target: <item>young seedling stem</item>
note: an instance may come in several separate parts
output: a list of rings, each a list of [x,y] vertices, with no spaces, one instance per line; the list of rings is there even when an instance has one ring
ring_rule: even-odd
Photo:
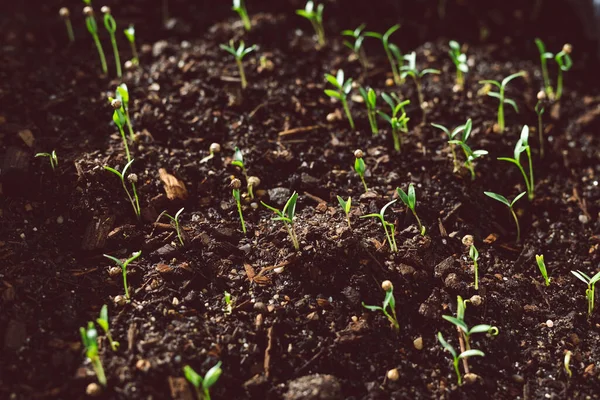
[[[240,41],[238,46],[236,49],[233,39],[229,41],[229,45],[221,44],[218,46],[222,49],[234,56],[236,64],[238,68],[240,76],[242,89],[245,89],[247,86],[247,82],[245,73],[242,61],[245,56],[250,53],[257,49],[256,45],[249,47],[245,47],[244,41]]]
[[[329,74],[325,74],[325,77],[328,82],[335,87],[336,90],[326,89],[324,91],[325,94],[331,97],[338,99],[342,104],[343,108],[345,112],[350,125],[353,130],[355,125],[350,112],[347,101],[346,97],[350,92],[352,88],[352,79],[344,80],[344,72],[341,68],[340,71],[339,69],[336,76]]]
[[[87,327],[80,327],[80,333],[85,350],[86,357],[89,359],[99,382],[102,386],[106,387],[107,381],[105,373],[99,355],[97,338],[98,334],[93,322],[89,320]]]
[[[451,58],[457,69],[456,74],[456,83],[460,88],[464,87],[464,74],[468,73],[469,69],[467,62],[467,55],[461,52],[461,47],[459,43],[453,40],[449,41],[449,54]]]
[[[340,205],[342,209],[345,214],[347,223],[349,229],[352,229],[349,216],[350,211],[351,207],[351,197],[348,197],[348,200],[346,201],[340,196],[338,194],[337,198]]]
[[[397,318],[395,307],[395,300],[393,292],[393,286],[391,281],[387,280],[382,283],[381,287],[386,293],[382,306],[373,306],[367,305],[362,301],[362,306],[367,309],[373,311],[381,311],[385,316],[388,320],[393,329],[398,332],[400,328]]]
[[[321,47],[326,44],[324,31],[323,24],[323,16],[324,4],[318,4],[315,11],[315,4],[312,0],[308,0],[306,4],[304,9],[296,10],[296,14],[305,18],[309,20],[314,29],[318,39],[318,43]]]
[[[548,286],[550,285],[550,279],[549,279],[544,259],[544,255],[536,255],[535,258],[536,258],[536,262],[541,273],[544,279],[545,285]]]
[[[366,25],[362,24],[354,30],[344,30],[342,33],[343,36],[348,36],[354,38],[354,43],[348,41],[344,41],[344,45],[350,49],[354,54],[360,63],[363,70],[363,75],[368,70],[369,64],[363,47],[362,47],[365,37],[363,30]]]
[[[100,9],[104,15],[104,24],[106,29],[109,33],[114,55],[117,75],[120,79],[122,77],[121,62],[116,39],[115,34],[117,26],[114,18],[112,17],[110,8],[108,6],[104,6]]]
[[[240,219],[243,233],[246,234],[246,229],[245,222],[243,217],[240,192],[241,185],[241,181],[238,179],[233,179],[231,183],[232,191],[233,198],[235,199],[237,206],[238,212]]]
[[[124,33],[130,44],[131,49],[132,53],[132,60],[131,60],[134,65],[139,65],[139,57],[135,41],[135,29],[133,24],[130,24],[127,29],[124,30]]]
[[[294,227],[294,221],[295,211],[298,195],[295,191],[290,198],[289,198],[284,207],[281,211],[261,201],[261,204],[267,208],[275,213],[278,216],[271,220],[277,221],[281,221],[284,225],[292,242],[295,249],[299,251],[300,247],[299,244]]]
[[[122,105],[122,111],[124,111],[125,118],[131,140],[135,142],[135,135],[132,127],[129,110],[129,103],[130,99],[127,85],[124,82],[117,87],[116,94],[116,99],[121,101]]]
[[[566,350],[568,351],[565,351],[563,363],[565,371],[569,379],[570,378],[572,377],[572,372],[570,368],[570,364],[572,353],[570,350]]]
[[[244,0],[233,0],[233,3],[232,10],[238,13],[246,31],[250,31],[251,29],[251,22],[249,17],[247,11]]]
[[[107,75],[108,71],[106,61],[102,46],[98,36],[98,32],[96,20],[94,14],[93,8],[90,6],[86,6],[83,10],[84,14],[86,17],[86,26],[93,39],[97,49],[99,56],[103,73]]]
[[[549,99],[554,97],[553,91],[549,77],[547,65],[547,60],[552,58],[555,56],[551,53],[546,51],[545,46],[542,40],[538,38],[535,38],[535,43],[537,47],[540,54],[540,61],[542,73],[544,87],[545,93]]]
[[[55,149],[50,153],[39,153],[35,154],[35,157],[47,157],[49,160],[52,170],[54,171],[58,163],[58,160]]]
[[[505,98],[505,93],[506,85],[512,80],[518,77],[522,77],[526,75],[525,71],[521,71],[505,78],[500,82],[493,80],[483,80],[479,81],[480,84],[484,84],[493,85],[499,88],[499,92],[494,92],[490,91],[486,93],[489,96],[495,98],[499,100],[498,115],[497,121],[498,123],[498,130],[501,134],[505,129],[504,104],[508,104],[512,106],[518,114],[519,110],[515,102],[511,99]]]
[[[366,167],[365,163],[363,159],[364,155],[363,151],[359,149],[358,149],[354,151],[355,160],[354,167],[355,171],[359,176],[362,182],[365,192],[366,193],[368,192],[368,188],[365,181],[364,176],[366,171]]]
[[[456,350],[445,340],[440,332],[438,332],[437,337],[438,340],[445,350],[449,351],[453,358],[453,365],[457,378],[458,386],[462,385],[462,378],[459,367],[459,363],[461,359],[465,359],[469,357],[476,356],[483,356],[485,355],[482,351],[473,349],[464,351],[459,354],[457,354]]]
[[[424,236],[426,232],[426,228],[422,224],[417,214],[415,209],[416,205],[416,196],[414,187],[413,183],[410,183],[408,189],[408,193],[405,193],[401,188],[397,188],[396,190],[401,200],[411,211],[417,221],[419,229],[420,235]]]
[[[569,44],[565,44],[560,52],[555,55],[555,60],[559,67],[557,81],[556,95],[554,99],[558,100],[562,97],[563,89],[563,73],[569,71],[572,66],[572,60],[570,56],[573,47]]]
[[[527,193],[523,192],[516,196],[512,202],[511,202],[505,197],[501,195],[491,192],[484,192],[484,194],[491,198],[504,204],[508,207],[512,215],[515,222],[517,233],[516,242],[519,243],[520,241],[520,228],[518,218],[513,208],[514,204]]]
[[[111,347],[112,351],[117,351],[120,344],[119,342],[113,340],[109,327],[108,311],[108,307],[106,304],[102,306],[99,316],[100,317],[96,319],[96,323],[102,328],[105,333]]]
[[[59,13],[60,17],[64,20],[70,44],[71,43],[73,43],[75,39],[73,31],[72,24],[70,20],[70,12],[68,8],[64,7],[62,7],[59,11]]]
[[[366,91],[363,87],[359,87],[360,94],[364,101],[367,108],[367,113],[369,122],[373,136],[377,136],[379,132],[378,130],[377,117],[376,101],[377,97],[375,92],[371,87]]]
[[[459,171],[458,161],[453,146],[458,145],[462,148],[465,158],[464,166],[470,171],[471,179],[474,180],[476,176],[474,169],[474,162],[476,159],[488,154],[487,150],[472,150],[466,143],[472,131],[472,120],[468,118],[467,123],[456,128],[451,133],[448,129],[441,125],[435,124],[431,125],[442,130],[448,135],[450,139],[448,142],[450,144],[454,161],[454,172]]]
[[[408,118],[404,109],[406,105],[410,104],[410,100],[401,101],[398,96],[393,93],[392,96],[385,93],[380,94],[384,100],[392,109],[392,113],[389,115],[377,109],[377,114],[381,116],[386,121],[389,123],[392,130],[392,136],[395,150],[399,152],[401,151],[402,141],[402,137],[401,133],[408,133],[408,129],[407,124],[410,118]]]
[[[261,182],[259,178],[255,176],[251,176],[247,178],[247,188],[248,194],[251,200],[255,199],[254,198],[254,189],[259,186]]]
[[[215,154],[220,152],[221,150],[221,146],[217,143],[212,143],[209,147],[209,155],[205,157],[200,160],[200,163],[204,163],[208,161],[213,158],[214,158]]]
[[[126,153],[127,160],[130,162],[132,159],[129,150],[128,143],[123,127],[127,122],[127,118],[123,106],[122,100],[109,98],[110,103],[113,109],[113,121],[118,128],[123,142]]]
[[[194,387],[196,394],[197,400],[211,400],[210,389],[218,380],[222,373],[221,367],[222,363],[220,360],[216,365],[209,369],[203,378],[195,372],[193,368],[187,365],[183,368],[184,374],[186,378]]]
[[[586,293],[586,297],[588,301],[588,316],[591,316],[594,308],[595,298],[595,283],[600,280],[600,272],[597,273],[591,278],[586,274],[580,271],[571,271],[574,276],[575,276],[587,285]]]
[[[173,224],[174,224],[179,241],[182,247],[185,245],[183,238],[181,227],[179,222],[179,218],[181,214],[184,210],[184,208],[182,208],[174,215],[176,216],[172,216],[165,211],[164,211],[158,216],[157,221],[164,215],[165,216],[170,219]]]
[[[141,213],[141,209],[139,204],[139,200],[136,188],[137,176],[136,174],[127,174],[127,171],[132,164],[134,160],[134,158],[124,166],[122,173],[112,167],[104,166],[104,169],[118,176],[121,181],[123,187],[133,208],[137,218],[140,219]],[[132,192],[129,191],[125,182],[125,178],[131,184]]]
[[[388,243],[392,252],[398,252],[398,250],[395,239],[395,228],[394,224],[386,221],[384,216],[386,209],[397,201],[397,199],[394,199],[383,206],[379,213],[374,213],[361,216],[359,218],[377,218],[381,221],[386,237]]]
[[[544,159],[544,144],[543,127],[543,123],[542,116],[545,111],[544,105],[544,101],[547,97],[545,91],[539,91],[537,95],[538,101],[535,106],[535,111],[537,115],[538,119],[538,133],[540,149],[540,157]]]
[[[246,180],[247,181],[248,181],[248,177],[247,172],[245,166],[243,154],[241,150],[237,147],[235,147],[234,152],[233,158],[231,164],[240,168]]]
[[[513,153],[513,158],[507,157],[499,157],[498,160],[509,162],[516,165],[524,178],[529,201],[533,200],[535,187],[531,154],[531,149],[528,143],[529,133],[529,129],[527,125],[525,125],[522,130],[521,135],[515,146]],[[529,171],[529,175],[528,177],[520,162],[520,154],[526,152],[528,160]]]
[[[382,34],[375,32],[366,32],[365,35],[371,37],[379,39],[382,43],[390,65],[393,75],[394,84],[399,85],[403,83],[403,79],[401,77],[399,73],[399,69],[403,62],[402,59],[402,55],[398,47],[394,44],[389,42],[389,39],[392,34],[400,28],[400,24],[396,24],[388,29],[384,34]]]
[[[113,261],[121,268],[122,272],[123,281],[125,296],[128,301],[130,300],[130,296],[128,287],[127,282],[127,266],[141,255],[141,251],[133,253],[131,257],[127,259],[122,263],[121,260],[109,255],[104,254],[103,256]]]
[[[469,256],[473,262],[474,266],[474,286],[475,290],[478,290],[479,285],[479,281],[478,266],[479,253],[475,246],[471,244],[469,251]]]
[[[415,83],[417,91],[419,104],[421,108],[423,113],[423,117],[422,124],[426,124],[426,117],[427,111],[422,88],[422,79],[425,75],[430,74],[440,74],[439,70],[430,68],[419,71],[416,66],[416,52],[412,52],[404,56],[404,60],[406,60],[406,64],[400,67],[401,74],[400,75],[401,79],[405,79],[407,75],[412,77]]]

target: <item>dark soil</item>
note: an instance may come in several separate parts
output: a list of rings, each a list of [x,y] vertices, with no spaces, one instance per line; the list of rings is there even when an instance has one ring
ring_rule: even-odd
[[[423,398],[496,399],[598,398],[599,312],[588,319],[584,285],[569,272],[578,269],[592,275],[600,268],[600,100],[594,52],[563,3],[546,1],[537,17],[526,2],[447,2],[445,19],[440,20],[436,3],[326,1],[327,47],[316,50],[309,23],[293,13],[304,2],[247,0],[254,27],[246,34],[227,1],[171,1],[169,29],[162,29],[159,2],[133,1],[120,7],[108,1],[121,29],[135,22],[142,67],[123,73],[130,91],[132,120],[139,139],[131,147],[143,218],[138,222],[117,178],[102,166],[122,167],[127,162],[107,98],[117,86],[108,38],[102,37],[109,64],[109,77],[100,76],[98,59],[80,13],[81,1],[5,5],[0,22],[0,151],[2,180],[0,210],[0,399],[83,398],[94,376],[81,344],[78,328],[97,318],[101,305],[108,304],[112,334],[122,345],[116,353],[101,339],[101,358],[109,380],[102,399],[190,399],[193,393],[183,380],[182,366],[189,364],[203,374],[220,359],[224,372],[212,391],[214,399],[419,399]],[[389,66],[377,40],[367,39],[365,48],[374,66],[365,77],[336,32],[362,24],[380,33],[398,21],[404,26],[392,37],[402,50],[416,49],[419,66],[441,69],[442,75],[424,77],[424,96],[429,105],[428,121],[453,127],[473,118],[472,148],[490,151],[477,162],[474,182],[464,171],[454,174],[446,136],[422,121],[413,82],[386,88]],[[406,110],[411,119],[401,154],[393,151],[391,133],[380,120],[381,135],[371,136],[363,103],[350,102],[357,129],[350,130],[341,109],[324,95],[324,75],[340,68],[362,85],[397,93],[413,102]],[[468,361],[479,380],[457,388],[449,356],[434,338],[439,330],[457,348],[456,328],[440,317],[456,312],[456,295],[466,298],[480,294],[481,305],[467,305],[466,321],[470,325],[485,323],[499,327],[499,336],[475,335],[472,345],[486,354]],[[534,107],[541,80],[534,36],[545,38],[549,51],[558,51],[565,42],[573,43],[575,67],[565,75],[565,94],[559,104],[547,104],[545,116],[546,156],[540,158]],[[524,124],[530,125],[536,181],[535,200],[517,202],[523,240],[516,245],[513,221],[505,207],[482,194],[489,190],[512,198],[525,189],[519,171],[495,158],[510,155]],[[413,216],[397,202],[385,215],[396,227],[399,253],[391,253],[378,220],[358,218],[377,211],[412,181],[417,189],[417,213],[428,229],[426,237],[418,234]],[[509,83],[508,96],[518,102],[520,113],[507,108],[507,131],[494,133],[497,100],[478,94],[481,79],[500,79],[522,69],[529,75]],[[245,181],[239,169],[230,165],[234,147],[242,149],[248,173],[261,179],[254,202],[245,195],[243,209],[249,234],[243,235],[229,184],[233,176]],[[295,252],[285,230],[258,201],[280,206],[293,191],[300,193],[295,223],[302,250]],[[241,92],[234,61],[217,46],[235,37],[260,48],[245,59],[249,87]],[[472,66],[463,92],[453,92],[455,68],[447,54],[448,38],[467,44]],[[381,304],[384,294],[379,285],[387,278],[393,281],[401,330],[396,334],[382,315],[365,310],[360,303]],[[126,258],[139,249],[143,255],[128,268],[132,302],[119,307],[113,299],[124,292],[120,275],[110,276],[111,263],[102,254]],[[161,167],[186,185],[188,197],[169,201],[159,175]],[[476,291],[464,235],[473,235],[480,254],[480,289]],[[68,48],[64,26],[56,11],[66,4],[71,10],[77,43]],[[174,215],[181,207],[185,246],[179,244],[175,230],[157,215],[164,210]],[[358,147],[366,152],[368,195],[352,168]],[[306,378],[321,397],[298,394],[299,378],[315,374],[332,375],[326,379]],[[335,196],[353,196],[350,230]],[[552,284],[544,287],[534,255],[544,253]],[[55,171],[34,153],[56,149],[60,163]],[[214,141],[223,149],[214,159],[200,163]],[[573,352],[569,379],[562,365],[565,351]],[[233,295],[233,311],[226,314],[223,292]],[[122,59],[130,58],[128,44],[119,36]],[[395,367],[401,378],[393,383],[384,376]],[[274,65],[259,72],[261,55]],[[420,337],[424,345],[419,351],[413,342]]]

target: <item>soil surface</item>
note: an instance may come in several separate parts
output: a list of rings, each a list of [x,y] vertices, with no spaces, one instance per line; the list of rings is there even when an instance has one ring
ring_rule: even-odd
[[[0,66],[0,399],[74,399],[87,397],[85,388],[96,379],[81,343],[79,328],[96,319],[103,304],[108,304],[111,333],[121,346],[113,352],[100,329],[100,356],[109,382],[100,399],[193,399],[193,390],[182,377],[184,364],[203,374],[219,360],[224,372],[211,391],[213,399],[529,399],[598,398],[600,341],[598,309],[588,318],[584,284],[570,273],[578,269],[592,276],[600,267],[600,99],[593,50],[571,12],[560,2],[503,2],[391,2],[325,1],[326,46],[317,50],[310,24],[295,14],[302,1],[247,1],[254,28],[247,34],[228,2],[170,0],[166,28],[158,1],[109,2],[120,29],[135,23],[141,64],[116,79],[110,43],[98,19],[110,74],[102,77],[97,54],[83,21],[80,2],[47,1],[38,8],[10,1],[0,20],[2,59]],[[358,84],[410,99],[408,130],[400,153],[393,151],[391,132],[381,119],[379,136],[370,133],[365,105],[353,96],[349,103],[357,128],[350,130],[341,106],[324,95],[325,75],[341,69]],[[364,74],[338,33],[362,24],[381,33],[398,21],[403,27],[391,37],[404,52],[416,51],[418,68],[437,68],[442,74],[423,77],[428,123],[423,124],[414,83],[409,79],[399,87],[385,85],[392,73],[379,41],[368,37],[364,45],[372,67]],[[544,38],[549,51],[557,52],[566,41],[573,44],[574,68],[565,74],[565,94],[559,103],[547,103],[544,118],[545,156],[540,158],[535,103],[542,82],[534,36]],[[435,339],[438,331],[458,349],[458,331],[441,315],[455,315],[457,296],[475,300],[467,304],[466,323],[496,325],[499,335],[475,334],[470,345],[486,354],[468,359],[470,370],[479,377],[470,384],[457,386],[450,358]],[[143,216],[138,221],[117,177],[102,167],[123,167],[127,161],[108,99],[122,81],[129,86],[131,118],[137,139],[130,146]],[[489,190],[512,198],[526,189],[518,169],[495,158],[510,155],[524,125],[530,125],[536,198],[516,203],[523,239],[516,244],[514,222],[506,207],[482,194]],[[428,122],[454,128],[472,118],[471,148],[490,152],[476,161],[476,180],[462,169],[454,173],[447,137]],[[412,214],[399,201],[387,209],[386,220],[395,224],[398,253],[391,253],[379,220],[359,216],[377,212],[412,182],[417,190],[416,210],[428,233],[421,237]],[[497,100],[484,95],[479,79],[501,79],[520,70],[528,74],[508,84],[507,95],[517,103],[520,113],[506,107],[506,132],[495,133]],[[261,178],[253,200],[242,189],[242,210],[249,233],[243,235],[230,184],[233,177],[246,181],[240,169],[230,164],[236,146],[242,151],[248,175]],[[295,190],[299,195],[294,224],[301,250],[295,251],[285,229],[259,201],[281,208]],[[453,91],[455,68],[447,54],[449,38],[464,43],[471,67],[463,91]],[[232,38],[260,46],[243,60],[249,84],[242,91],[234,59],[218,47]],[[380,305],[384,297],[381,281],[393,282],[400,329],[396,333],[382,314],[366,310],[361,304]],[[125,259],[138,250],[143,254],[127,268],[131,303],[114,302],[124,293],[120,272],[103,254]],[[479,251],[479,290],[473,288],[473,266],[462,238],[471,234]],[[353,169],[355,148],[365,151],[367,194]],[[77,41],[69,47],[59,7],[70,7]],[[163,211],[174,215],[181,208],[182,245]],[[353,197],[349,228],[335,196]],[[534,255],[544,254],[551,282],[545,287]],[[34,158],[35,153],[56,150],[60,162],[53,172],[47,158]],[[131,57],[127,41],[118,36],[123,61]],[[570,378],[563,367],[564,352],[572,351]],[[204,163],[211,143],[220,143],[221,151]],[[385,377],[391,368],[400,374],[396,382]],[[232,294],[231,310],[224,303],[224,291]]]

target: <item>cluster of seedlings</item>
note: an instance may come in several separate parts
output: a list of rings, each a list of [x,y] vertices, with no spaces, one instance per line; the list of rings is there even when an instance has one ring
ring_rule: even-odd
[[[361,66],[364,75],[372,66],[362,46],[367,37],[381,41],[391,69],[391,78],[388,86],[403,86],[409,76],[415,87],[418,104],[422,111],[421,126],[425,125],[429,105],[423,95],[423,81],[426,76],[440,74],[440,70],[418,67],[415,51],[405,54],[389,39],[401,26],[396,24],[383,33],[366,31],[363,23],[355,29],[342,31],[342,35],[348,38],[344,43]],[[373,136],[380,135],[378,116],[389,125],[395,152],[401,152],[403,137],[409,134],[407,107],[412,100],[403,98],[394,92],[378,94],[373,88],[357,86],[366,108],[369,125]],[[117,87],[115,97],[108,99],[113,110],[112,119],[120,133],[127,162],[120,172],[118,167],[103,166],[107,170],[117,176],[138,220],[142,217],[137,187],[138,177],[130,171],[134,161],[128,146],[136,140],[130,116],[130,99],[128,87],[123,83]],[[437,340],[452,356],[452,362],[459,386],[465,380],[474,379],[468,368],[468,357],[485,356],[481,350],[471,348],[471,334],[485,333],[492,337],[498,334],[498,328],[485,324],[469,327],[465,321],[466,304],[478,299],[464,300],[458,295],[456,316],[443,315],[444,319],[456,327],[460,346],[458,351],[438,331]],[[546,100],[558,101],[563,93],[563,74],[572,68],[571,46],[567,44],[555,55],[546,51],[544,43],[539,39],[534,40],[539,49],[544,89],[539,93],[536,108],[540,145],[540,155],[543,156],[542,117]],[[529,127],[524,125],[511,157],[501,157],[497,159],[516,165],[522,175],[526,190],[515,196],[512,201],[500,194],[486,191],[486,195],[508,207],[516,226],[516,242],[520,241],[522,234],[514,204],[526,195],[529,200],[533,200],[535,189],[531,148],[529,144]],[[452,130],[438,123],[430,124],[447,135],[454,173],[464,168],[469,172],[472,180],[476,179],[475,161],[489,153],[485,149],[474,150],[467,143],[473,130],[473,121],[469,120]],[[410,182],[406,191],[398,186],[395,191],[397,197],[386,203],[379,212],[360,216],[360,218],[376,218],[381,223],[387,243],[392,253],[399,252],[396,240],[396,224],[384,214],[399,199],[413,215],[419,234],[425,236],[428,230],[418,216],[415,186]],[[231,179],[232,197],[236,204],[243,234],[248,234],[243,212],[243,198],[254,199],[256,187],[260,185],[260,178],[248,175],[242,151],[235,147],[231,164],[238,168],[243,177]],[[506,96],[507,85],[515,79],[524,77],[526,72],[520,71],[500,80],[482,80],[482,93],[498,100],[496,131],[505,132],[505,104],[509,105],[518,113],[517,103]],[[355,130],[355,123],[348,99],[352,93],[354,80],[346,77],[340,68],[335,74],[325,74],[325,81],[332,86],[324,90],[325,95],[338,101],[342,107],[351,129]],[[301,251],[300,242],[294,226],[298,194],[294,191],[281,210],[261,201],[262,206],[276,214],[273,220],[281,222],[295,250]],[[90,321],[87,326],[81,328],[81,336],[87,355],[101,386],[107,384],[98,349],[98,334],[94,322]],[[202,377],[189,366],[184,366],[184,375],[195,389],[199,399],[210,400],[210,390],[222,374],[220,361]],[[324,5],[308,0],[304,8],[296,11],[298,15],[310,21],[316,35],[318,47],[327,45],[323,21]],[[396,332],[400,329],[395,307],[396,303],[391,282],[386,280],[381,284],[385,294],[382,306],[363,305],[366,309],[381,312]],[[467,56],[458,42],[450,40],[448,53],[456,68],[455,89],[462,90],[470,69]],[[228,44],[221,44],[220,48],[234,56],[243,90],[248,86],[243,61],[244,57],[258,50],[257,45],[247,46],[242,39],[236,45],[232,39]],[[107,65],[91,0],[84,0],[85,23],[97,49],[103,73],[108,74]],[[122,76],[120,57],[116,39],[117,24],[107,6],[101,8],[103,20],[112,45],[117,78]],[[127,281],[127,266],[142,255],[140,250],[124,261],[106,254],[122,271],[124,294],[117,303],[127,303],[131,299]],[[588,312],[591,316],[594,306],[594,287],[600,276],[600,272],[591,277],[580,271],[573,271],[574,275],[587,285]],[[369,192],[366,180],[367,166],[363,150],[355,150],[354,170],[359,177],[365,192]],[[175,229],[181,248],[186,245],[180,218],[185,209],[181,208],[173,217],[164,210],[158,218],[167,217]],[[104,331],[113,351],[118,351],[118,342],[113,341],[109,329],[107,305],[104,305],[96,322]],[[252,23],[243,0],[233,0],[232,8],[239,16],[245,31],[251,31]],[[139,65],[139,58],[135,43],[135,28],[131,25],[123,31],[131,46],[132,59],[128,61],[129,67]],[[474,245],[470,245],[468,255],[473,263],[475,291],[479,289],[479,252]],[[353,230],[350,217],[352,198],[345,199],[338,194],[337,198],[349,230]],[[65,22],[68,37],[71,42],[75,39],[68,9],[62,8],[59,13]],[[536,261],[546,286],[551,285],[543,255],[536,255]],[[558,67],[555,89],[551,84],[547,66],[548,60],[554,60]],[[221,152],[221,147],[217,142],[209,146],[209,154],[199,161],[206,164]],[[53,170],[59,164],[56,152],[38,153],[35,157],[47,157]],[[232,301],[231,295],[226,292],[224,300],[230,313]],[[378,96],[390,110],[378,108]],[[521,153],[526,153],[527,163],[526,169],[521,162]],[[568,369],[568,360],[565,355],[565,368]],[[464,376],[459,369],[462,360]]]

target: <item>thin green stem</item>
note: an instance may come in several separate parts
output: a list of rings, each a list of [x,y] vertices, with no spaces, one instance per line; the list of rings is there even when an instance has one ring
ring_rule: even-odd
[[[423,118],[422,119],[422,124],[426,124],[426,116],[427,112],[425,107],[424,106],[425,102],[424,101],[424,95],[423,95],[421,79],[413,75],[413,79],[414,79],[417,90],[419,105],[422,111]]]
[[[545,91],[548,97],[551,98],[552,94],[552,89],[550,83],[548,71],[547,66],[547,61],[546,59],[543,55],[539,58],[541,58],[541,66],[544,84]]]
[[[247,82],[246,78],[245,73],[242,62],[240,59],[236,58],[236,64],[237,64],[240,76],[242,89],[245,89],[247,86]]]
[[[175,221],[177,235],[181,245],[184,246],[184,242],[181,234],[180,227],[178,219],[174,219]]]
[[[369,110],[368,113],[368,117],[372,132],[373,136],[377,136],[379,132],[378,131],[378,127],[376,117],[374,112]]]
[[[293,225],[288,223],[284,223],[285,226],[292,241],[293,245],[296,250],[299,250],[299,243],[294,230]]]
[[[114,33],[110,33],[110,37],[114,54],[117,76],[121,79],[122,75],[121,65],[119,52],[116,40]]]
[[[92,366],[95,372],[99,382],[102,386],[106,387],[107,383],[107,381],[105,373],[101,362],[99,357],[97,356],[93,358],[95,359],[91,359]]]
[[[130,298],[127,281],[127,275],[126,268],[123,268],[122,266],[123,285],[124,283],[125,296],[128,301]]]
[[[355,129],[355,125],[346,100],[343,96],[342,99],[342,104],[347,117],[350,125],[352,129]]]
[[[137,50],[137,48],[134,41],[131,41],[130,43],[132,54],[132,62],[137,65],[138,63],[139,65],[139,56]]]
[[[556,96],[556,100],[558,100],[561,98],[563,89],[563,73],[562,69],[559,68],[558,72],[557,85]]]
[[[418,224],[419,230],[422,236],[425,233],[423,228],[424,228],[415,210],[411,209],[412,212]]]
[[[518,218],[512,207],[509,207],[510,210],[515,222],[517,231],[517,235],[516,242],[519,243],[520,241],[520,227],[519,223]]]
[[[141,209],[139,203],[139,196],[138,198],[136,187],[134,182],[132,181],[131,183],[133,191],[134,196],[134,201],[132,201],[132,205],[134,209],[134,211],[138,219],[140,218],[141,214]]]
[[[368,192],[368,188],[366,182],[364,178],[364,175],[360,174],[362,175],[359,175],[360,178],[366,193]]]
[[[393,126],[392,131],[392,135],[394,144],[394,148],[397,152],[401,152],[401,137],[399,132],[397,128]]]
[[[246,12],[242,12],[240,15],[243,22],[244,27],[246,31],[250,31],[251,29],[251,22]]]
[[[530,191],[528,195],[530,201],[533,200],[534,196],[534,192],[535,188],[534,179],[532,162],[531,153],[530,147],[528,145],[526,152],[528,157],[529,171],[529,179]]]
[[[71,19],[65,19],[65,23],[68,36],[69,40],[71,43],[74,42],[75,38],[74,39],[74,34],[71,21],[69,20]]]
[[[478,285],[479,281],[478,276],[478,262],[475,260],[473,260],[474,264],[475,283],[475,286],[474,284],[475,290],[478,290]]]
[[[398,74],[396,63],[391,53],[388,48],[384,45],[384,49],[388,58],[393,74],[393,79],[396,85],[400,85],[402,82],[402,80],[399,73]]]
[[[122,139],[126,152],[126,156],[129,163],[131,161],[131,157],[128,146],[127,141],[123,128],[119,125],[118,126]]]
[[[533,190],[532,190],[530,182],[523,168],[520,163],[516,163],[516,164],[520,171],[524,179],[526,186],[526,187],[528,194],[528,198],[531,200],[533,197]]]
[[[236,200],[237,206],[240,219],[242,227],[243,232],[245,235],[247,231],[246,230],[245,222],[243,216],[241,204],[241,202]]]
[[[453,364],[455,372],[457,376],[458,381],[458,385],[461,386],[462,384],[462,379],[459,368],[459,363],[460,359],[457,357],[455,357],[453,361]]]
[[[97,34],[92,34],[93,39],[97,49],[100,59],[103,73],[106,74],[108,73],[107,65],[105,57],[101,43]]]

